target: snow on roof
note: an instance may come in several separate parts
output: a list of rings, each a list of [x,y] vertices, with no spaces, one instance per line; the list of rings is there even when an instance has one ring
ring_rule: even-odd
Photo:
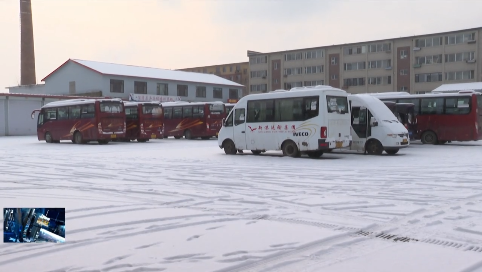
[[[214,104],[219,104],[224,105],[224,103],[220,101],[201,102],[194,102],[180,101],[176,101],[174,102],[168,102],[160,103],[163,107],[166,106],[174,106],[197,105]]]
[[[69,106],[73,106],[77,105],[94,103],[95,101],[106,102],[121,102],[123,101],[119,98],[114,98],[110,99],[72,99],[57,101],[52,102],[45,104],[42,108],[56,107]]]
[[[222,85],[239,87],[243,87],[243,85],[234,82],[212,74],[207,74],[201,73],[162,69],[128,65],[108,63],[75,59],[69,59],[72,61],[95,71],[105,75],[113,75],[134,77],[149,78],[155,79],[176,81],[193,82],[217,85]]]
[[[432,91],[432,93],[441,92],[454,92],[468,90],[478,90],[482,91],[482,82],[471,82],[469,83],[460,83],[448,84],[444,84],[437,88]]]
[[[125,101],[123,102],[125,106],[136,106],[140,104],[145,105],[160,105],[159,101]]]

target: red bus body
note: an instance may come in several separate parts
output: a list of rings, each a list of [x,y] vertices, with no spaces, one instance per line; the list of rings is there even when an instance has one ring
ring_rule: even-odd
[[[422,143],[443,144],[449,141],[473,141],[482,140],[482,94],[473,92],[468,93],[461,92],[457,93],[437,94],[405,95],[392,95],[394,96],[380,94],[379,99],[383,101],[389,101],[399,103],[410,103],[414,104],[415,122],[415,131],[414,138],[422,140]]]
[[[101,144],[105,144],[115,139],[124,137],[126,125],[125,122],[125,113],[123,109],[123,104],[121,99],[75,99],[52,102],[45,105],[40,109],[32,111],[32,119],[35,115],[35,112],[39,112],[37,123],[37,134],[39,142],[43,140],[49,143],[58,143],[62,140],[70,140],[75,143],[79,144],[86,143],[90,141],[97,141]]]
[[[203,139],[208,139],[212,137],[217,136],[222,126],[222,119],[226,117],[224,102],[180,102],[172,102],[162,103],[164,114],[164,137],[166,138],[172,136],[178,139],[184,136],[187,139],[193,139],[199,137]]]
[[[151,139],[163,139],[163,124],[164,116],[162,106],[157,102],[124,102],[126,118],[126,131],[125,140],[131,141],[132,140],[136,140],[139,142],[145,142]]]

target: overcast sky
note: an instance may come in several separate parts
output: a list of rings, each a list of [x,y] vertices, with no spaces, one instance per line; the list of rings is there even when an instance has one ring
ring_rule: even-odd
[[[407,36],[477,27],[481,27],[482,0],[268,0],[32,0],[37,78],[38,82],[68,59],[73,58],[172,69],[247,61],[247,50],[266,52]],[[20,43],[19,0],[0,0],[0,92],[6,87],[19,85],[20,80]]]

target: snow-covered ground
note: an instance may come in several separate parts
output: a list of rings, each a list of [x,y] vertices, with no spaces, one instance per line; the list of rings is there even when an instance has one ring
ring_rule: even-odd
[[[36,137],[2,137],[0,141],[0,207],[66,207],[66,244],[0,244],[0,271],[295,271],[482,271],[482,143],[476,142],[431,146],[414,144],[395,156],[367,156],[356,154],[325,154],[319,159],[281,157],[280,152],[269,152],[256,157],[247,151],[244,155],[228,156],[217,146],[217,140],[159,140],[146,143],[121,143],[77,145],[67,142],[52,145],[37,141]]]

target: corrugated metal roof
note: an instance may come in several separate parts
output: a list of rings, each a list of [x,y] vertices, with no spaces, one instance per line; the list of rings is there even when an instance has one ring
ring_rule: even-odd
[[[163,80],[178,81],[201,83],[216,85],[223,85],[228,86],[243,87],[243,85],[237,83],[212,74],[208,74],[173,70],[169,70],[157,68],[153,68],[137,66],[118,64],[74,59],[70,60],[105,75],[113,75],[133,77],[148,78]]]

